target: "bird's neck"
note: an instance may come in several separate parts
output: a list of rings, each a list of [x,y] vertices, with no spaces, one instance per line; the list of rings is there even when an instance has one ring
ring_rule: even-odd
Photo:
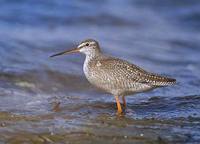
[[[101,55],[101,52],[93,51],[90,52],[86,54],[86,59],[84,59],[88,62],[93,59]]]
[[[89,63],[93,60],[97,58],[102,54],[100,53],[88,53],[90,54],[86,54],[86,58],[85,59],[83,68],[85,75],[87,75],[89,71],[88,66],[89,68]]]
[[[86,54],[86,56],[83,67],[83,70],[87,78],[88,77],[90,76],[88,75],[89,73],[89,63],[93,60],[99,56],[94,53],[89,53],[91,54]]]

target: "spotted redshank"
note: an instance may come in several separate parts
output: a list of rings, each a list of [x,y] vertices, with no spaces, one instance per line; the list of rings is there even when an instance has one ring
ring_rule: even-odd
[[[125,110],[126,106],[125,96],[151,90],[155,88],[171,85],[177,81],[175,79],[148,72],[141,68],[124,60],[106,55],[102,53],[98,42],[92,39],[88,39],[81,42],[76,48],[55,54],[50,57],[66,54],[74,53],[79,52],[85,54],[86,58],[84,62],[83,69],[85,75],[89,82],[95,86],[115,96],[118,111],[116,112],[121,115],[123,112],[122,106],[121,106],[119,97],[121,97],[123,102],[123,107]]]

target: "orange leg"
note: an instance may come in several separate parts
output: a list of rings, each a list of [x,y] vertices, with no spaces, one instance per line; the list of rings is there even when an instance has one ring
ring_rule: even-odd
[[[118,114],[122,114],[123,111],[122,110],[119,98],[117,97],[119,96],[115,96],[117,106],[118,112],[117,110]]]
[[[123,104],[123,105],[126,110],[126,105],[127,107],[125,96],[122,96]]]

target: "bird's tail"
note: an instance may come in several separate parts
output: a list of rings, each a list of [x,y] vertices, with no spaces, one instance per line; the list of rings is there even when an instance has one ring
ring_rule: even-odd
[[[176,79],[167,77],[154,74],[149,75],[146,77],[149,77],[150,81],[149,81],[152,85],[157,86],[165,86],[172,85],[176,83]]]
[[[175,84],[176,83],[176,79],[172,78],[165,77],[164,79],[166,80],[160,81],[160,85],[162,86],[166,86]]]

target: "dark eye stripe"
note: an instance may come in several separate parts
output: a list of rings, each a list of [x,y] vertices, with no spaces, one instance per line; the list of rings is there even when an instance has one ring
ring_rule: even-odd
[[[86,43],[86,46],[89,46],[89,43]]]

